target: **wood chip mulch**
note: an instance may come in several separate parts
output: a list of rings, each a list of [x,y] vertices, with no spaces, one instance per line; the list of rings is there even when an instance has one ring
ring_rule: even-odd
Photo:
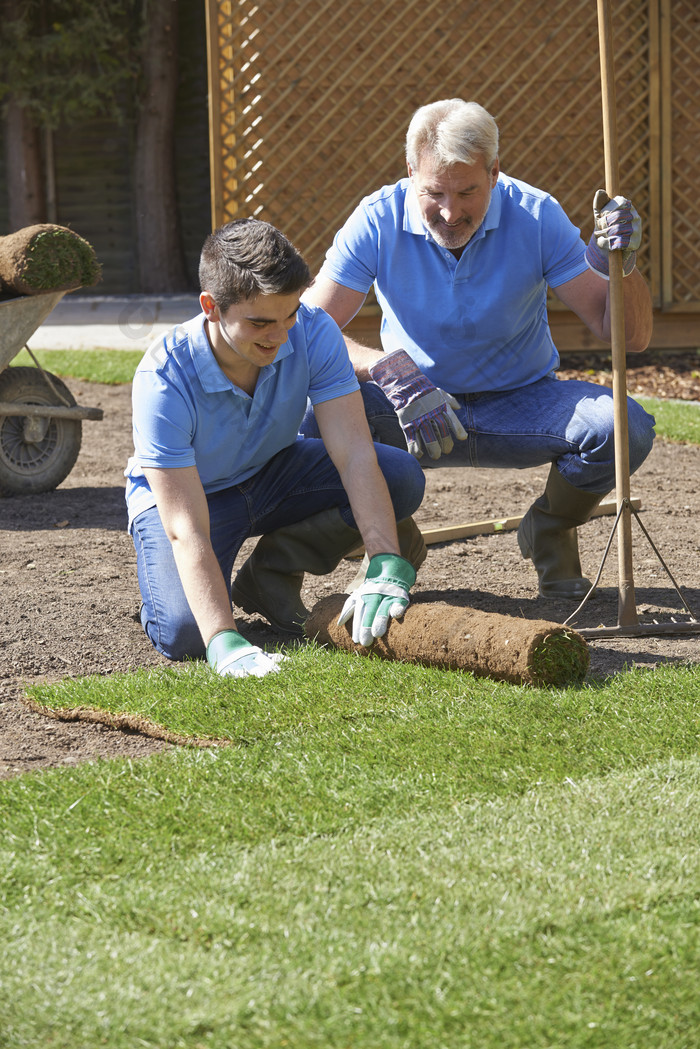
[[[640,355],[628,355],[626,361],[627,390],[631,395],[690,401],[700,401],[700,351],[649,351]],[[579,378],[612,388],[612,362],[609,354],[580,354],[562,352],[561,357],[561,366],[557,374],[561,379]]]

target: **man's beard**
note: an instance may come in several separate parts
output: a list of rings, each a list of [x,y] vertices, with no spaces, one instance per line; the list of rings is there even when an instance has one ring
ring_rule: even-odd
[[[490,203],[491,197],[490,193],[483,212],[477,223],[472,218],[466,218],[453,227],[446,226],[437,215],[430,220],[424,222],[435,242],[442,247],[452,250],[463,248],[471,239],[483,222]]]

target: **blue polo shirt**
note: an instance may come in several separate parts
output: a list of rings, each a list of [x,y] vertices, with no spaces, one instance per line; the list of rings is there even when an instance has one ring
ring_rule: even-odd
[[[559,356],[549,331],[546,302],[547,286],[557,287],[586,271],[584,241],[557,201],[551,195],[500,173],[484,221],[468,243],[458,261],[449,250],[437,244],[423,224],[417,196],[408,177],[363,199],[333,240],[321,272],[336,283],[366,294],[373,284],[382,312],[381,339],[385,352],[403,347],[434,384],[452,393],[513,389],[536,381],[558,366]]]
[[[339,328],[322,310],[301,303],[296,321],[273,363],[262,367],[253,397],[231,383],[217,363],[204,330],[204,313],[159,338],[146,352],[135,373],[132,392],[134,452],[125,469],[129,528],[136,516],[156,503],[143,474],[144,467],[176,468],[196,465],[206,494],[239,484],[256,473],[278,452],[294,443],[309,398],[313,405],[354,392],[359,388]]]

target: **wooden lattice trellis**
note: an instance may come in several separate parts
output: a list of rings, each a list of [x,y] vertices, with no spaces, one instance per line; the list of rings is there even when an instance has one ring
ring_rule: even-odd
[[[604,177],[596,4],[589,0],[494,0],[490,3],[407,0],[291,0],[275,5],[242,0],[208,0],[212,165],[212,218],[215,225],[241,215],[256,215],[282,228],[317,270],[334,233],[363,195],[404,175],[404,131],[415,108],[428,101],[453,95],[478,100],[496,116],[501,132],[501,163],[505,171],[552,191],[587,236],[591,226],[591,199]],[[700,256],[696,178],[700,117],[698,113],[700,21],[697,0],[617,0],[613,9],[621,186],[640,209],[646,228],[646,249],[639,258],[659,308],[700,308]]]
[[[700,308],[700,198],[698,192],[698,169],[700,162],[700,6],[696,0],[664,0],[662,7],[662,76],[661,91],[665,116],[662,122],[665,178],[662,183],[663,211],[669,220],[663,230],[663,283],[662,300],[665,305],[675,309]]]

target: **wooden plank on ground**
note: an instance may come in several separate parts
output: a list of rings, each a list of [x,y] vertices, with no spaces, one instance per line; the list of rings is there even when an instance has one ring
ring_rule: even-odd
[[[426,545],[448,542],[461,539],[516,530],[525,515],[517,515],[504,518],[479,521],[438,528],[425,528],[421,530]],[[616,500],[605,500],[593,511],[593,517],[614,515],[617,511]],[[357,558],[364,556],[364,546],[360,546],[348,554],[346,558]],[[630,499],[631,506],[637,511],[641,508],[641,499],[636,497]]]

